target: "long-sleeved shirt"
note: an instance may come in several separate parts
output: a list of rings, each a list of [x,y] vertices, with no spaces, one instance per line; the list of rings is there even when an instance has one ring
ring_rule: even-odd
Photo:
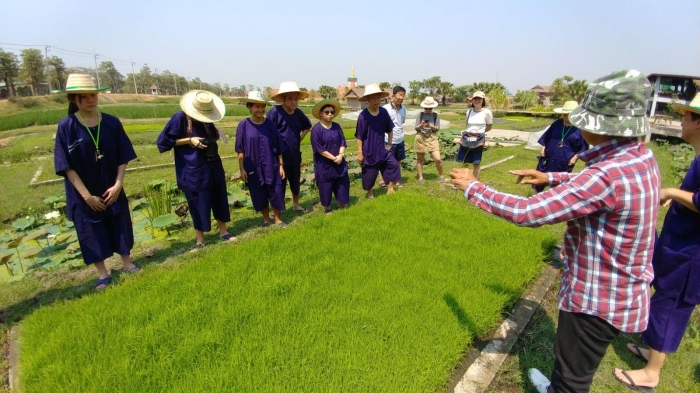
[[[463,194],[470,202],[482,209],[519,225],[534,227],[567,221],[564,243],[565,259],[557,306],[563,311],[597,316],[624,332],[639,332],[645,330],[648,324],[650,285],[654,275],[651,263],[655,238],[655,227],[658,211],[660,187],[660,178],[657,164],[652,152],[634,139],[616,139],[598,145],[580,155],[580,159],[587,163],[587,167],[578,174],[559,172],[547,173],[551,190],[527,198],[501,193],[479,182],[470,183]]]

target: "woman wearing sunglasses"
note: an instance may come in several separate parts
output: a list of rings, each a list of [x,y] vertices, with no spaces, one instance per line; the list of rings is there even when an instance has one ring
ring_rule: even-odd
[[[328,99],[322,101],[315,105],[312,111],[312,116],[321,121],[311,129],[311,143],[314,155],[314,171],[321,204],[324,208],[326,214],[330,214],[332,211],[331,204],[333,193],[341,209],[349,205],[349,189],[350,183],[347,163],[344,158],[344,152],[347,145],[342,129],[339,124],[332,121],[340,112],[340,103],[336,100]]]

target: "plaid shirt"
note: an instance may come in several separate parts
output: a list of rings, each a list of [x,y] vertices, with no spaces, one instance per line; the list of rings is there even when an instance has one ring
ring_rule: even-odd
[[[653,153],[635,139],[617,139],[598,145],[578,156],[588,165],[581,173],[548,173],[549,183],[553,188],[545,192],[526,198],[500,193],[482,183],[472,182],[466,189],[464,195],[472,203],[482,209],[521,226],[537,227],[546,224],[567,222],[564,244],[565,257],[563,274],[558,297],[559,310],[598,316],[624,332],[640,332],[646,329],[648,320],[650,287],[653,276],[651,261],[655,238],[655,226],[658,212],[660,185],[659,171]]]

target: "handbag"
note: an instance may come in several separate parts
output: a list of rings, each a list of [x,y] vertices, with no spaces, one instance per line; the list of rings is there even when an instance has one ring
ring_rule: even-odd
[[[485,144],[485,133],[479,134],[475,136],[472,133],[471,135],[465,132],[462,136],[460,141],[461,146],[467,149],[475,149],[482,148]],[[468,120],[471,112],[471,108],[467,115]]]

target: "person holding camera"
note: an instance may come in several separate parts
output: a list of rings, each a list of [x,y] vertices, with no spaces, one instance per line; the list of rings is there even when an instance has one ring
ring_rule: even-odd
[[[431,96],[427,96],[420,104],[424,111],[419,114],[416,118],[415,125],[416,134],[414,142],[414,150],[417,156],[417,167],[419,184],[424,184],[423,173],[423,165],[425,157],[425,153],[429,153],[435,162],[439,175],[439,182],[444,184],[443,168],[441,159],[437,134],[440,128],[440,122],[439,115],[433,109],[438,106],[438,102]]]
[[[204,233],[211,230],[211,212],[216,219],[221,241],[234,241],[238,239],[227,231],[226,223],[231,220],[227,196],[225,174],[218,151],[218,140],[227,143],[228,138],[212,124],[219,121],[225,116],[225,106],[222,100],[213,93],[202,90],[192,90],[183,95],[180,101],[181,111],[174,114],[159,136],[157,142],[158,149],[161,153],[174,149],[177,185],[185,194],[191,214],[196,237],[196,242],[191,251],[193,252],[205,245]]]

